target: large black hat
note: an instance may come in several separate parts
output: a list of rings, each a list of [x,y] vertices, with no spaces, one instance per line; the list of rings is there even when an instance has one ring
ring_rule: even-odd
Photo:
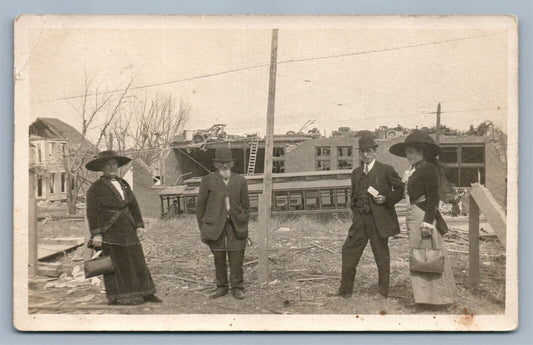
[[[404,142],[395,144],[390,147],[389,150],[392,154],[402,157],[406,157],[405,148],[411,144],[417,144],[423,148],[425,154],[433,156],[437,156],[441,151],[439,146],[435,142],[428,134],[421,131],[422,130],[415,129],[406,137]]]
[[[370,148],[374,148],[378,147],[378,144],[376,144],[375,139],[375,137],[371,134],[365,134],[367,135],[363,135],[359,140],[359,150],[364,150]]]
[[[234,161],[234,158],[232,157],[232,153],[230,149],[225,147],[221,147],[223,148],[217,148],[215,152],[215,158],[212,160],[215,162],[229,162]]]
[[[101,152],[92,160],[85,165],[86,169],[93,171],[102,171],[103,167],[107,161],[114,158],[117,162],[118,167],[124,166],[132,160],[127,157],[119,155],[116,151],[111,150],[107,150]]]

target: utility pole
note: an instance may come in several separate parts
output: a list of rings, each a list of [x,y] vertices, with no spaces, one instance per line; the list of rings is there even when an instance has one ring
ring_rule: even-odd
[[[273,143],[274,120],[275,98],[276,77],[277,63],[278,35],[278,29],[272,29],[271,55],[269,79],[268,101],[267,112],[267,122],[265,140],[265,157],[263,181],[263,193],[260,197],[259,202],[259,222],[258,245],[258,273],[260,282],[267,282],[269,278],[268,259],[268,238],[270,226],[272,195],[272,165]]]
[[[442,104],[438,103],[437,110],[436,115],[437,113],[436,124],[436,143],[439,144],[440,136],[440,121],[441,109],[441,105]]]
[[[110,130],[109,132],[109,136],[108,134],[109,139],[108,144],[108,150],[113,150],[113,134]]]

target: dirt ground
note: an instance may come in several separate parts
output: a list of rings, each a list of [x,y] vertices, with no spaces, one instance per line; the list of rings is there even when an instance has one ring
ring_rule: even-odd
[[[391,292],[388,300],[373,300],[377,285],[377,271],[369,244],[358,266],[354,295],[351,299],[328,297],[326,293],[335,291],[340,281],[341,263],[341,247],[350,224],[348,220],[334,219],[322,222],[308,218],[289,219],[275,218],[272,222],[269,251],[270,265],[270,283],[258,284],[257,267],[257,223],[253,220],[250,225],[250,236],[253,243],[247,247],[245,258],[245,300],[236,300],[229,294],[215,301],[207,297],[214,288],[214,269],[213,258],[207,246],[201,243],[195,217],[165,220],[146,219],[146,237],[143,242],[146,258],[158,291],[156,295],[165,301],[161,304],[148,303],[137,306],[107,306],[101,279],[85,280],[82,273],[83,248],[79,248],[49,259],[50,262],[60,262],[64,273],[58,280],[40,277],[29,281],[29,312],[34,313],[82,313],[101,314],[105,313],[144,314],[214,313],[333,314],[504,314],[505,296],[505,250],[490,231],[481,231],[481,283],[479,289],[473,290],[468,287],[468,219],[464,217],[447,218],[452,230],[446,236],[457,286],[457,299],[454,305],[445,309],[422,309],[414,304],[409,280],[407,236],[403,217],[401,216],[402,234],[390,239],[391,259]],[[81,220],[48,220],[40,229],[40,237],[88,236],[88,231]],[[481,227],[488,230],[488,225],[482,222]]]

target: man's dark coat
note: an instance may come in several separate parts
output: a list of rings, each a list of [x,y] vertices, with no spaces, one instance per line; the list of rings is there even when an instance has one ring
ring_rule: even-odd
[[[237,238],[246,238],[248,234],[249,211],[250,207],[247,182],[243,176],[235,174],[231,174],[227,187],[222,177],[217,171],[202,178],[200,185],[197,203],[196,213],[202,241],[213,240],[217,240],[220,236],[226,223],[228,215],[226,210],[225,199],[226,195],[229,196],[230,206],[229,216],[233,224]]]
[[[393,236],[399,233],[400,229],[398,220],[394,205],[403,198],[404,184],[392,166],[381,163],[376,160],[373,167],[368,173],[369,185],[379,191],[380,195],[384,195],[386,199],[384,204],[379,205],[369,196],[370,205],[375,224],[379,234],[382,237],[388,237]],[[359,167],[353,170],[351,179],[352,183],[351,196],[351,207],[353,211],[353,217],[359,216],[355,210],[357,198],[356,190],[363,174],[363,163]]]

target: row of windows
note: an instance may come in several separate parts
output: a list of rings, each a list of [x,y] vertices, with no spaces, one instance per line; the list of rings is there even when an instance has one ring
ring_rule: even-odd
[[[470,145],[466,146],[458,145],[456,146],[443,146],[441,149],[441,153],[439,156],[439,160],[444,163],[485,163],[485,151],[484,146],[472,146]]]
[[[56,185],[58,181],[58,174],[59,176],[59,193],[65,193],[67,185],[66,172],[59,173],[61,174],[55,173],[50,173],[48,181],[48,195],[56,194],[57,190]],[[42,197],[44,190],[44,179],[42,175],[37,175],[37,190],[36,192],[38,197]]]
[[[273,209],[275,211],[296,211],[311,210],[345,208],[349,208],[350,204],[350,200],[349,197],[350,193],[349,189],[339,189],[333,190],[330,189],[326,190],[313,190],[305,191],[283,192],[274,192]],[[253,209],[251,205],[252,211],[257,211],[257,208]]]
[[[273,211],[280,211],[278,212],[291,211],[322,210],[327,209],[348,209],[350,206],[350,188],[340,188],[338,189],[310,190],[306,191],[281,191],[273,193]],[[457,187],[469,187],[473,183],[478,183],[485,184],[485,168],[445,168],[446,178]],[[170,207],[170,199],[177,202],[180,212],[191,214],[195,212],[196,202],[196,196],[182,197],[175,196],[167,198],[168,207]],[[250,194],[250,212],[258,212],[258,194]],[[182,207],[184,201],[185,208]]]
[[[445,169],[445,174],[448,181],[457,187],[470,187],[472,183],[476,183],[485,184],[485,169],[483,168],[471,167],[467,168],[449,167]]]
[[[291,192],[285,191],[273,192],[273,211],[301,211],[312,210],[335,209],[349,209],[350,205],[350,188],[340,188],[338,189],[315,190],[301,191],[295,191]],[[196,196],[182,197],[176,196],[166,198],[166,206],[162,199],[162,207],[170,207],[171,202],[176,204],[180,211],[189,214],[194,214],[196,205]],[[249,195],[251,212],[258,212],[258,194],[253,193]],[[186,208],[182,208],[184,202]]]
[[[485,147],[482,145],[459,145],[449,146],[443,145],[441,148],[441,154],[439,155],[439,159],[443,164],[445,168],[445,173],[448,180],[450,182],[457,187],[470,187],[472,183],[478,183],[485,184]]]
[[[340,157],[352,157],[353,155],[353,148],[350,146],[338,146],[337,149],[337,156]],[[317,159],[322,158],[330,158],[331,148],[328,146],[325,147],[316,147],[316,155]]]
[[[342,170],[351,170],[353,167],[353,148],[350,146],[337,146],[337,169]],[[331,162],[330,160],[331,148],[328,146],[324,147],[316,147],[315,156],[315,171],[326,171],[331,170]]]
[[[48,160],[52,160],[57,159],[66,154],[65,153],[66,144],[64,143],[48,142]],[[41,144],[39,143],[35,143],[36,150],[37,162],[41,163],[44,159],[43,148]]]
[[[456,145],[452,146],[443,146],[442,151],[439,157],[441,162],[448,163],[484,163],[485,159],[485,149],[483,145]],[[327,146],[316,147],[316,159],[327,159],[330,157],[331,147]],[[350,146],[337,146],[337,157],[353,157],[353,148]]]
[[[331,170],[331,161],[329,160],[316,160],[315,163],[315,170],[318,171],[326,171]],[[337,169],[342,170],[351,170],[353,167],[353,160],[343,159],[338,159],[337,162]]]

